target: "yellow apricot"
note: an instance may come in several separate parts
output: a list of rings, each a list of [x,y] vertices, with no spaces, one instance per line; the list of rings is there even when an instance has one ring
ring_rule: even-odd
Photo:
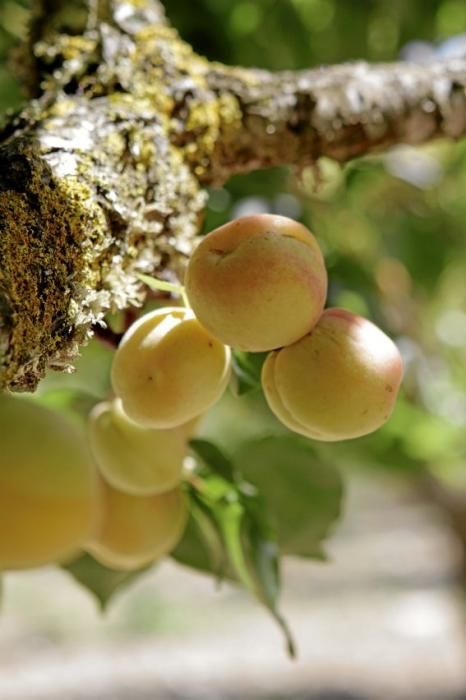
[[[165,492],[175,487],[181,479],[183,464],[187,451],[187,443],[194,430],[197,419],[176,428],[163,430],[143,427],[129,419],[124,412],[120,400],[116,399],[112,402],[104,402],[97,404],[91,412],[89,419],[89,433],[91,448],[100,472],[107,482],[115,488],[134,495],[153,495]]]
[[[211,407],[222,396],[230,377],[231,351],[208,333],[189,310],[178,308],[163,308],[145,315],[132,326],[124,336],[115,354],[112,370],[112,382],[115,393],[121,398],[124,411],[134,421],[146,427],[169,429],[185,424]]]
[[[84,439],[75,427],[58,414],[32,401],[0,395],[0,570],[29,568],[64,559],[81,546],[95,528],[98,515],[98,494],[95,471]]]
[[[392,412],[402,377],[402,361],[397,347],[380,329],[368,320],[341,309],[327,309],[313,330],[300,340],[290,346],[271,353],[264,364],[262,374],[262,384],[266,398],[272,411],[290,429],[311,438],[324,441],[334,441],[354,438],[373,432],[386,422]]]
[[[187,521],[188,513],[186,496],[177,488],[162,494],[150,496],[134,496],[115,489],[101,479],[102,519],[101,526],[85,547],[99,562],[113,569],[130,570],[141,568],[169,553],[176,545],[181,538]]]
[[[323,310],[327,288],[327,275],[322,254],[315,238],[303,225],[285,217],[265,214],[239,218],[211,232],[202,240],[189,261],[185,278],[186,290],[191,306],[202,324],[218,339],[235,348],[246,351],[267,351],[291,344],[309,332],[317,322]]]
[[[280,351],[274,351],[269,354],[263,366],[261,379],[263,388],[268,404],[272,411],[280,420],[283,424],[291,430],[313,439],[321,439],[319,433],[316,433],[302,424],[300,424],[284,404],[276,387],[275,382],[275,372],[276,360]]]

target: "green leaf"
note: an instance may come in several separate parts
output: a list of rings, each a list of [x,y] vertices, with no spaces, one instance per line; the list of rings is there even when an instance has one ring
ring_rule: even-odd
[[[83,554],[74,560],[61,566],[66,571],[80,584],[93,594],[98,601],[102,610],[105,610],[112,597],[118,592],[127,587],[147,571],[148,567],[142,568],[136,571],[117,571],[104,566],[98,562],[90,554]]]
[[[208,440],[200,439],[194,439],[189,442],[191,448],[200,460],[215,473],[231,482],[235,481],[234,467],[231,461],[218,446]]]
[[[137,278],[153,290],[158,291],[166,291],[174,293],[179,293],[181,285],[179,285],[155,278],[148,275],[142,274],[137,274]]]
[[[239,579],[248,590],[268,609],[281,628],[285,636],[288,651],[291,657],[295,657],[295,646],[289,628],[277,608],[280,587],[278,546],[269,537],[260,512],[257,507],[251,507],[247,500],[251,497],[238,493],[236,499],[231,498],[228,502],[224,502],[222,508],[217,511],[217,515],[223,534],[228,555],[232,565]]]
[[[199,453],[204,456],[202,468],[193,473],[190,484],[192,509],[190,521],[183,540],[173,554],[177,561],[201,570],[214,572],[220,580],[225,577],[242,583],[271,613],[285,634],[290,655],[294,655],[294,646],[289,629],[277,608],[280,587],[279,566],[279,550],[270,525],[270,514],[254,488],[247,484],[237,482],[230,462],[213,444],[200,441]],[[225,461],[223,467],[224,477],[218,467],[210,468],[210,461],[217,465],[220,454]]]
[[[267,536],[256,520],[246,511],[244,520],[242,541],[243,543],[243,549],[253,568],[255,574],[256,584],[259,593],[267,605],[273,607],[277,604],[280,590],[280,582],[279,551],[276,543],[272,540],[270,536]]]
[[[324,558],[321,543],[335,524],[340,514],[343,494],[343,487],[339,472],[330,464],[324,462],[310,442],[304,438],[286,435],[255,439],[243,444],[234,457],[236,467],[245,480],[254,486],[264,501],[282,553],[318,559]]]
[[[246,509],[243,531],[242,541],[246,559],[249,561],[249,566],[252,571],[257,596],[270,611],[284,634],[287,644],[287,649],[291,658],[295,657],[296,653],[294,641],[290,630],[285,620],[280,613],[277,606],[281,587],[279,550],[276,542],[272,539],[270,531],[266,532],[261,525],[261,520],[252,516],[251,510]]]
[[[232,351],[232,358],[233,379],[232,386],[234,393],[238,396],[261,389],[261,374],[262,368],[268,353],[248,353],[240,351]]]
[[[137,277],[152,290],[168,292],[176,296],[181,296],[186,307],[189,306],[185,291],[184,286],[179,284],[170,283],[166,281],[143,274],[138,274]]]
[[[221,533],[213,513],[197,496],[195,491],[191,488],[191,500],[190,517],[182,539],[173,552],[171,556],[179,563],[206,573],[210,573],[217,577],[218,582],[226,578],[235,578],[228,566],[228,561]]]
[[[182,538],[170,556],[179,563],[203,572],[215,574],[215,555],[211,555],[208,542],[204,535],[202,528],[191,513]]]

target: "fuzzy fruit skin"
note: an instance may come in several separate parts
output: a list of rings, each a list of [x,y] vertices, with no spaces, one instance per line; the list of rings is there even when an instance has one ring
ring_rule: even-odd
[[[92,452],[99,470],[106,481],[115,488],[130,494],[144,496],[160,494],[173,489],[180,481],[189,438],[194,432],[197,419],[176,428],[164,430],[143,427],[130,420],[124,413],[120,399],[109,402],[103,402],[96,405],[89,416],[89,435]]]
[[[315,328],[301,340],[290,346],[270,354],[263,365],[262,384],[266,398],[272,411],[290,429],[313,439],[324,441],[336,441],[359,437],[375,431],[387,421],[393,409],[403,373],[402,359],[396,346],[379,328],[369,321],[342,309],[327,309]]]
[[[190,310],[179,308],[163,308],[147,314],[133,324],[124,336],[115,354],[111,374],[114,391],[122,401],[123,409],[130,419],[143,426],[161,429],[169,429],[185,424],[206,411],[221,397],[229,381],[231,369],[231,350],[211,336],[201,325]]]
[[[90,553],[102,564],[116,570],[135,570],[147,565],[170,553],[181,539],[186,525],[188,514],[187,500],[183,492],[177,488],[162,494],[151,496],[134,496],[115,489],[102,479],[101,485],[102,518],[101,525],[90,542],[86,543],[86,550]]]
[[[294,417],[292,413],[285,405],[277,389],[275,382],[275,372],[276,362],[279,352],[275,351],[268,356],[263,366],[261,379],[264,392],[267,402],[272,411],[283,424],[291,430],[312,439],[322,439],[320,433],[313,432],[310,428],[302,424]]]
[[[323,310],[327,291],[327,275],[322,254],[315,238],[304,226],[286,217],[265,214],[243,217],[228,223],[205,236],[190,259],[185,276],[186,291],[192,308],[202,324],[216,337],[224,343],[240,350],[255,352],[272,350],[293,343],[311,330],[317,322]]]
[[[91,457],[81,434],[60,415],[32,401],[0,395],[0,571],[32,568],[63,559],[74,553],[88,538],[96,526],[99,510],[97,480]]]

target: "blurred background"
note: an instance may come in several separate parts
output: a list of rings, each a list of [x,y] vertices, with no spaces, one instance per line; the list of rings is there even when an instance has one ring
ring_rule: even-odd
[[[466,142],[439,141],[420,148],[402,147],[340,166],[327,158],[300,173],[281,168],[234,178],[225,187],[211,190],[204,228],[206,232],[234,217],[255,212],[273,212],[302,220],[315,233],[324,251],[330,278],[329,301],[371,318],[396,340],[406,364],[404,387],[391,421],[376,434],[347,443],[317,446],[319,456],[341,469],[346,491],[343,515],[327,545],[328,562],[285,561],[283,610],[295,634],[299,651],[297,662],[286,659],[280,634],[262,609],[244,593],[227,584],[218,592],[212,580],[169,561],[153,569],[116,597],[103,618],[92,596],[72,581],[68,574],[52,568],[4,576],[0,628],[0,700],[145,700],[153,699],[348,700],[458,700],[466,697],[465,597],[466,567]],[[416,60],[466,53],[466,2],[460,0],[263,0],[171,0],[165,4],[169,18],[198,52],[218,61],[274,69],[296,69],[362,58],[371,61]],[[231,454],[246,437],[283,432],[257,394],[237,398],[230,394],[208,416],[201,430]],[[7,61],[8,53],[25,35],[32,0],[0,0],[0,113],[19,108],[22,102],[21,88]],[[76,375],[50,375],[41,390],[86,388],[106,396],[111,352],[93,343],[83,353]]]

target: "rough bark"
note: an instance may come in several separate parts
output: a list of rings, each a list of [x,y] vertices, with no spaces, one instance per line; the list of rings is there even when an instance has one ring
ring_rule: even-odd
[[[212,63],[195,54],[166,22],[162,7],[156,0],[76,0],[82,9],[73,27],[68,26],[67,0],[41,0],[29,42],[18,62],[34,100],[2,129],[0,153],[0,387],[12,390],[33,390],[47,367],[66,368],[106,312],[142,303],[144,291],[136,275],[141,272],[167,277],[180,276],[198,231],[206,199],[205,186],[223,183],[231,174],[278,164],[305,166],[325,154],[342,161],[397,143],[419,143],[438,136],[461,137],[466,131],[466,60],[458,59],[426,65],[402,64],[372,66],[358,63],[300,72],[275,74]]]

